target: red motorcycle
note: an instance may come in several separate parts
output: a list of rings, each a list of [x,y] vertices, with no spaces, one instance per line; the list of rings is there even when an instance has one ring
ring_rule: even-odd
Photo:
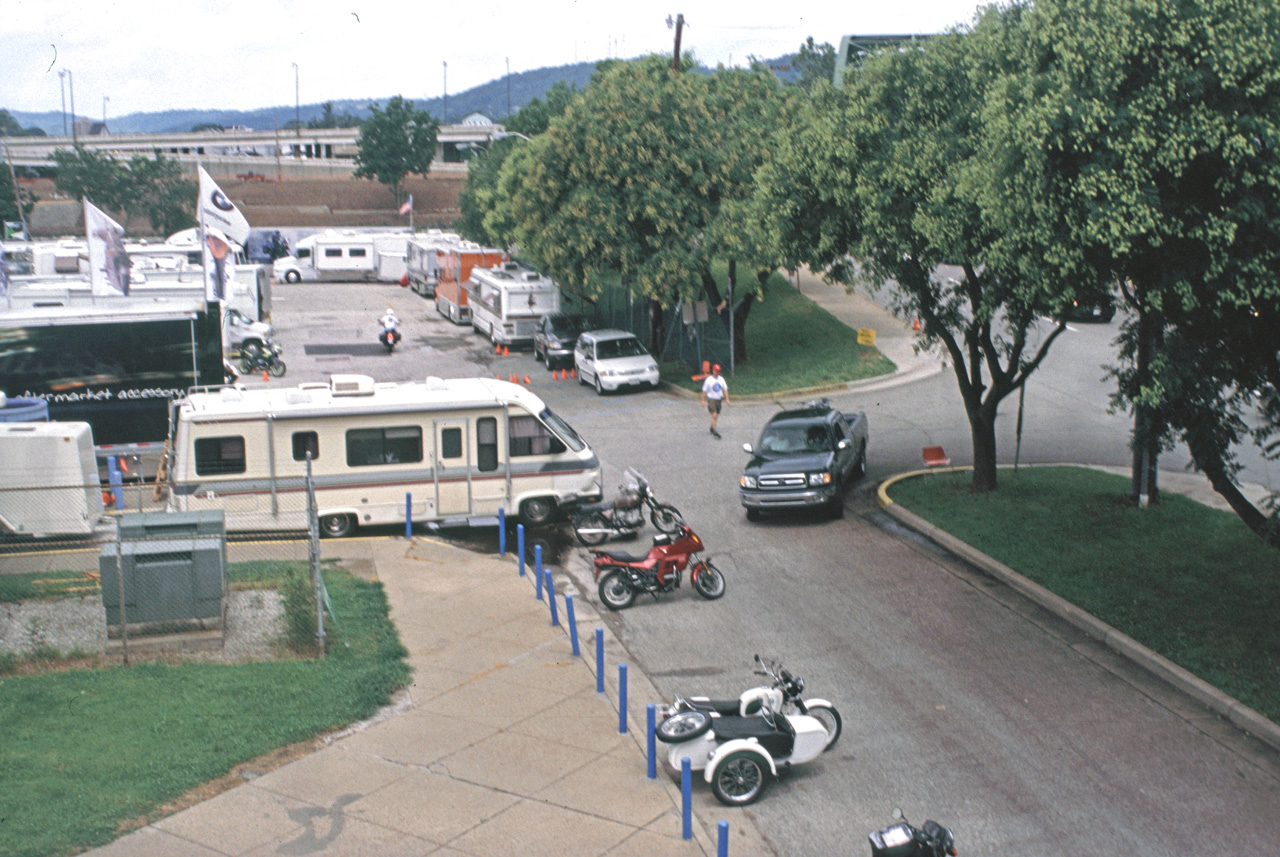
[[[600,599],[609,609],[618,610],[630,607],[639,591],[654,594],[672,592],[679,586],[682,573],[692,563],[690,575],[693,587],[702,597],[711,600],[721,597],[725,591],[724,575],[706,559],[697,558],[697,553],[705,548],[701,540],[687,525],[681,524],[677,533],[656,535],[652,547],[646,555],[638,556],[602,550],[591,550]]]

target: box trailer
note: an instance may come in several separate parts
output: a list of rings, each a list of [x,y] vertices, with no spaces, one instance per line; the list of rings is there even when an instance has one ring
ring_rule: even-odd
[[[91,426],[83,422],[0,423],[0,533],[36,537],[91,535],[104,512]]]
[[[506,263],[508,258],[506,252],[493,248],[486,248],[472,242],[462,242],[438,252],[436,269],[438,279],[435,291],[436,310],[455,324],[471,324],[472,315],[467,288],[467,283],[474,269]]]

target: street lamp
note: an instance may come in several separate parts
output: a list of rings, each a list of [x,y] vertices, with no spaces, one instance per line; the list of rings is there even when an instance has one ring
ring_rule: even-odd
[[[103,95],[103,132],[106,133],[107,113],[107,104],[109,101],[109,96]]]
[[[296,136],[300,141],[300,129],[301,125],[300,120],[299,80],[299,67],[297,63],[293,61],[292,65],[295,71],[295,132]],[[300,156],[300,145],[295,150],[295,156]]]
[[[74,89],[72,72],[69,70],[64,70],[66,75],[68,88],[70,95],[71,117],[71,128],[73,140],[73,145],[77,145],[76,118],[74,104]]]
[[[63,125],[63,137],[67,136],[66,91],[66,76],[68,73],[65,69],[59,70],[61,102]]]
[[[447,116],[448,97],[447,92],[447,61],[443,61],[443,120],[442,124],[447,124],[448,121]]]

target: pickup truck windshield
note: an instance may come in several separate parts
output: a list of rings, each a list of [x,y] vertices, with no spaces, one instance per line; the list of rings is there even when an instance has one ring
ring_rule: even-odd
[[[825,426],[783,426],[766,428],[760,440],[759,451],[764,454],[783,454],[788,453],[829,451],[832,447],[830,435]]]

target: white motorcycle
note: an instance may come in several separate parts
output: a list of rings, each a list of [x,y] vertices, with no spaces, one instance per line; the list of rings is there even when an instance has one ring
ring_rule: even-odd
[[[767,664],[756,655],[756,663],[764,669],[758,672],[774,679],[772,686],[748,689],[736,700],[715,701],[704,698],[677,699],[672,705],[662,707],[665,718],[654,731],[657,738],[667,744],[667,763],[678,772],[683,758],[689,758],[692,770],[701,770],[718,800],[729,806],[744,806],[758,799],[772,778],[788,773],[791,767],[817,758],[838,740],[842,723],[835,706],[825,699],[800,700],[804,682],[774,664]]]

